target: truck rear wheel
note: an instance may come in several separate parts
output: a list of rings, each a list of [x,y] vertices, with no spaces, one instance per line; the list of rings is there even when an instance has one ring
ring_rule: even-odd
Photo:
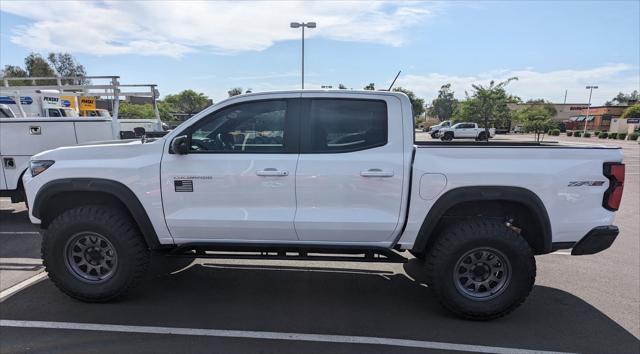
[[[103,302],[122,296],[142,279],[148,267],[150,252],[134,222],[130,217],[114,208],[99,206],[83,206],[66,211],[53,220],[44,234],[42,244],[42,256],[44,265],[50,279],[61,291],[78,300],[90,302]]]
[[[425,264],[429,285],[442,305],[457,316],[474,320],[488,320],[502,317],[515,309],[526,299],[535,282],[536,266],[532,250],[523,238],[500,222],[484,219],[472,219],[453,225],[444,231],[430,248]]]

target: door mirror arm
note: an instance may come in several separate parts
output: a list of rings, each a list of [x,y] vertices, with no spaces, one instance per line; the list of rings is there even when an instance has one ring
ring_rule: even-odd
[[[169,153],[173,154],[184,155],[188,154],[189,150],[189,139],[188,135],[182,135],[176,137],[171,141]]]

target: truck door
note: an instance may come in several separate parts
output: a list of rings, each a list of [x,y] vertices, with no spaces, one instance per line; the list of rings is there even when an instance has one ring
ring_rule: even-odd
[[[475,132],[474,125],[472,124],[461,124],[458,130],[460,131],[456,131],[456,137],[467,138],[474,138],[475,136]]]
[[[312,98],[307,94],[311,98],[303,100],[303,110],[301,114],[301,151],[296,174],[296,186],[297,208],[295,220],[295,228],[300,240],[355,243],[362,242],[384,242],[390,240],[399,220],[402,194],[403,174],[402,116],[400,102],[396,97],[364,96],[372,99],[337,98]]]
[[[163,206],[168,227],[174,239],[183,242],[222,240],[268,241],[297,240],[293,224],[296,206],[295,197],[295,173],[298,156],[297,99],[268,99],[234,104],[220,109],[203,118],[182,132],[190,137],[190,149],[187,155],[164,153],[161,168]]]

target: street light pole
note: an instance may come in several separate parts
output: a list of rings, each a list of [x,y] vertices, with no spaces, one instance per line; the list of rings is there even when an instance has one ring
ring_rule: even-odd
[[[302,22],[301,23],[295,22],[291,22],[290,25],[291,28],[302,28],[302,44],[301,48],[302,48],[301,52],[302,56],[302,70],[301,85],[303,90],[304,88],[304,66],[305,58],[304,53],[305,53],[304,49],[305,41],[305,27],[312,28],[316,28],[316,23],[314,22],[306,22],[308,23]]]
[[[593,89],[598,89],[598,86],[596,86],[590,85],[585,88],[590,90],[588,103],[587,112],[585,119],[585,123],[584,128],[583,135],[586,133],[587,129],[588,120],[590,113],[590,108],[592,95]]]

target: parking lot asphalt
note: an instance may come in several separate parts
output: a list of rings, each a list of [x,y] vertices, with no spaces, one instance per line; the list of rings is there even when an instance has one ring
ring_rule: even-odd
[[[420,266],[414,259],[405,265],[327,262],[197,260],[190,266],[174,274],[148,278],[123,300],[104,304],[87,304],[72,299],[59,292],[43,274],[39,257],[40,237],[28,221],[24,204],[12,204],[0,199],[0,287],[4,294],[22,284],[22,289],[0,300],[0,353],[117,353],[130,352],[151,353],[174,352],[269,353],[340,353],[511,352],[530,350],[595,353],[639,353],[640,348],[640,148],[637,143],[581,139],[576,141],[619,145],[623,147],[627,166],[624,197],[616,222],[622,232],[610,250],[592,256],[572,257],[565,251],[537,257],[538,273],[535,289],[523,306],[507,317],[489,322],[464,321],[453,317],[439,306],[428,287],[421,282]],[[527,139],[521,136],[505,136],[498,139]],[[563,136],[554,140],[576,142]],[[420,132],[419,139],[431,139]]]

